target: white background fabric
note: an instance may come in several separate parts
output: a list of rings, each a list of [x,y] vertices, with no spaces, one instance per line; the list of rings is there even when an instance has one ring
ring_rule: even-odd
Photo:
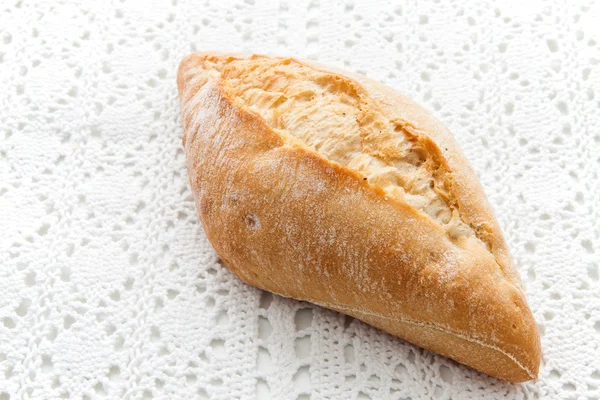
[[[600,2],[491,2],[259,1],[22,1],[9,0],[0,4],[0,399],[109,398],[144,399],[252,399],[570,399],[600,399],[600,67],[599,36]],[[544,358],[539,381],[519,385],[504,383],[413,346],[335,312],[270,295],[243,284],[220,265],[197,220],[185,170],[175,78],[180,58],[199,50],[252,51],[304,57],[366,74],[398,89],[433,111],[453,132],[478,173],[503,228],[525,286],[530,304],[541,329]]]

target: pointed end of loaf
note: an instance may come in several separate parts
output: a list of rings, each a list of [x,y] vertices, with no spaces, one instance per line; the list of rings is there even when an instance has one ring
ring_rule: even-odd
[[[335,307],[329,307],[338,311],[349,314],[392,335],[401,337],[418,346],[450,358],[489,375],[509,382],[520,383],[537,379],[541,358],[541,348],[536,324],[533,320],[525,326],[525,331],[509,346],[497,344],[492,344],[487,340],[479,339],[433,324],[410,320],[394,319],[357,310],[348,310]],[[495,327],[490,330],[505,329],[514,329],[512,324],[508,327]]]
[[[197,54],[192,54],[183,58],[180,63],[178,68],[177,79],[177,84],[178,92],[180,100],[184,99],[183,98],[183,94],[187,84],[191,79],[193,77],[192,70],[196,68],[200,65],[200,59]]]

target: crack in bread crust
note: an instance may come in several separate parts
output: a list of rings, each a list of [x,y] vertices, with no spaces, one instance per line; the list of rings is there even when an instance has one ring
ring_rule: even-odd
[[[350,78],[318,70],[289,59],[271,59],[259,57],[253,57],[246,59],[229,59],[207,58],[202,67],[220,74],[225,89],[233,99],[259,115],[288,142],[307,147],[320,154],[330,161],[341,164],[362,174],[369,183],[383,188],[388,195],[407,203],[428,216],[444,229],[452,240],[473,240],[489,251],[490,243],[479,235],[477,229],[463,219],[452,189],[453,175],[436,144],[429,138],[416,132],[406,125],[386,118],[379,108],[377,102],[368,95],[359,83]]]

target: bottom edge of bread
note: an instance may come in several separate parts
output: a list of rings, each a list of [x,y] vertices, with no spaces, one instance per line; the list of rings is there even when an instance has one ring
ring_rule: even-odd
[[[252,286],[283,297],[305,302],[348,315],[366,323],[390,335],[427,350],[449,358],[476,370],[483,372],[493,377],[516,383],[537,379],[537,375],[511,354],[499,347],[433,323],[406,318],[389,316],[342,305],[336,305],[308,299],[294,298],[285,295],[249,282],[245,282]],[[411,327],[404,335],[397,331],[402,330],[399,324]],[[438,332],[447,337],[445,341],[436,335],[427,334],[432,331]],[[461,341],[467,343],[461,345]]]

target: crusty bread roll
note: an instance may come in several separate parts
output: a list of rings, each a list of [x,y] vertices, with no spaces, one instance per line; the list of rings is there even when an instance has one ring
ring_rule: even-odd
[[[538,328],[529,309],[501,231],[475,175],[448,130],[420,106],[391,89],[366,78],[295,59],[252,55],[200,53],[187,56],[181,63],[178,76],[188,174],[205,233],[223,262],[238,276],[251,285],[289,297],[304,300],[351,315],[396,336],[501,379],[518,382],[537,378],[541,353]]]

